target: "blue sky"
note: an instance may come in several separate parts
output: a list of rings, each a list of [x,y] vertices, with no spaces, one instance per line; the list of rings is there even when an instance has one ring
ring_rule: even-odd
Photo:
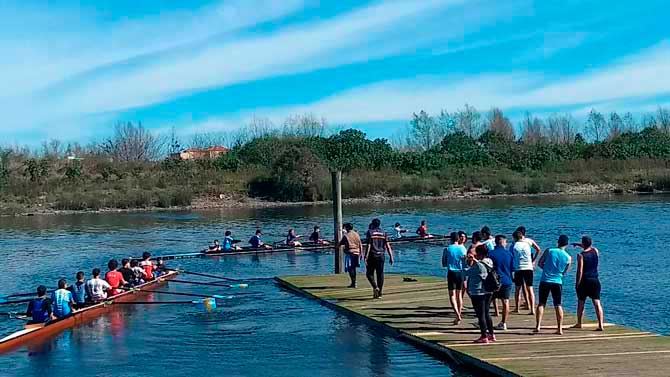
[[[667,26],[667,1],[486,0],[328,1],[296,0],[158,0],[72,1],[0,0],[0,102],[4,114],[1,143],[37,143],[50,138],[84,142],[107,135],[118,120],[141,120],[145,126],[163,132],[174,126],[183,138],[195,132],[224,132],[238,128],[254,117],[267,118],[277,124],[290,115],[309,113],[322,117],[335,126],[356,126],[374,137],[390,137],[404,127],[414,111],[453,111],[467,103],[484,112],[495,105],[514,116],[527,110],[541,115],[566,111],[582,117],[592,106],[604,112],[615,110],[641,113],[670,104],[670,30]]]

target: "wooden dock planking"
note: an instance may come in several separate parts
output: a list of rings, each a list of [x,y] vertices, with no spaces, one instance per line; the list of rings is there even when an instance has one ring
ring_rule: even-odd
[[[666,366],[670,360],[670,338],[626,327],[607,323],[605,332],[594,332],[595,325],[594,321],[586,321],[584,330],[567,329],[576,320],[573,314],[565,313],[564,336],[553,335],[556,328],[553,307],[548,306],[545,313],[543,330],[541,334],[531,334],[536,320],[525,311],[520,314],[512,314],[508,322],[508,331],[497,331],[498,342],[487,345],[477,345],[471,342],[479,335],[475,317],[466,294],[466,305],[463,322],[457,326],[452,324],[454,317],[449,304],[448,295],[444,279],[426,276],[390,274],[386,276],[383,299],[377,300],[371,299],[371,290],[364,276],[359,276],[359,289],[346,288],[349,282],[347,275],[301,276],[277,277],[278,282],[288,288],[313,298],[333,308],[355,313],[372,322],[397,332],[403,338],[418,345],[429,348],[456,361],[499,375],[544,376],[573,376],[578,373],[593,376],[670,376]],[[404,277],[414,278],[417,282],[403,282]],[[500,320],[494,317],[495,324]]]

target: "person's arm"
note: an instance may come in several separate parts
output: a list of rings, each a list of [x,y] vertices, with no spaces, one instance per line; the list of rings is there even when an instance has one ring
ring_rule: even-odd
[[[43,305],[44,305],[47,311],[49,319],[51,320],[55,320],[56,318],[54,314],[53,313],[52,303],[51,299],[46,298],[44,301]]]
[[[445,268],[448,266],[448,248],[445,248],[443,252],[442,259],[442,267]]]
[[[105,290],[108,290],[112,288],[111,286],[106,280],[102,280],[103,282],[103,286]]]
[[[391,245],[388,241],[388,238],[386,238],[385,242],[385,246],[389,255],[389,261],[390,265],[393,265],[394,263],[394,256],[393,251]]]
[[[69,299],[68,304],[70,308],[71,311],[75,311],[75,307],[76,303],[75,304],[74,298],[71,292],[69,292]]]
[[[33,307],[33,301],[31,300],[28,304],[26,311],[26,313],[25,313],[27,317],[32,317]]]
[[[563,273],[564,275],[567,274],[567,273],[570,269],[572,262],[572,258],[570,257],[569,256],[567,265]]]
[[[546,256],[546,250],[541,256],[539,262],[537,263],[538,267],[540,267],[542,270],[544,267]]]
[[[581,253],[577,255],[577,263],[576,282],[575,287],[577,287],[580,285],[583,275],[583,254],[582,256]]]

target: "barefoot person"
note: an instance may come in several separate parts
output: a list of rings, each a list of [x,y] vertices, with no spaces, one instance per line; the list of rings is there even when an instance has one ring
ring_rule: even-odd
[[[557,326],[556,334],[563,335],[562,325],[563,321],[562,296],[562,289],[563,277],[569,270],[571,263],[571,257],[565,250],[569,243],[569,238],[565,235],[561,235],[558,240],[558,244],[556,248],[547,249],[539,260],[538,265],[543,271],[541,282],[539,288],[539,300],[537,308],[535,333],[540,332],[542,319],[549,294],[551,293],[556,314]]]
[[[592,239],[587,236],[583,236],[581,242],[572,245],[583,249],[583,251],[577,255],[577,263],[576,290],[578,299],[577,314],[577,322],[572,328],[581,328],[585,306],[585,302],[587,298],[591,298],[594,306],[598,322],[597,331],[604,331],[604,314],[600,299],[601,285],[599,279],[598,267],[599,261],[599,250],[592,246]]]
[[[394,258],[392,249],[389,243],[387,234],[381,230],[381,223],[379,219],[375,218],[370,225],[370,228],[367,233],[366,241],[367,245],[364,257],[366,268],[366,276],[373,289],[373,298],[381,298],[383,293],[384,273],[385,254],[388,253],[391,267],[394,262]]]
[[[534,267],[533,262],[534,260],[530,244],[524,241],[522,233],[518,230],[513,233],[513,238],[514,242],[510,248],[513,254],[514,260],[514,283],[516,288],[515,293],[515,312],[519,312],[519,304],[521,292],[523,290],[527,298],[531,315],[535,314],[534,310],[535,298],[533,288],[533,281],[534,277],[533,273]]]
[[[495,341],[494,329],[491,317],[489,311],[492,293],[486,291],[484,282],[488,275],[488,271],[493,268],[493,262],[487,256],[488,251],[485,245],[480,245],[475,250],[475,254],[467,254],[467,263],[468,267],[466,267],[464,273],[468,280],[468,285],[467,289],[477,318],[481,336],[473,342],[485,344]]]
[[[489,252],[489,257],[493,262],[494,267],[500,278],[501,285],[499,290],[493,294],[492,301],[493,299],[496,316],[498,312],[497,299],[501,300],[502,304],[502,316],[501,321],[495,328],[499,330],[507,330],[507,321],[509,317],[510,309],[510,301],[513,285],[512,277],[513,265],[513,255],[507,247],[506,237],[503,235],[497,235],[495,238],[495,248]]]
[[[442,267],[447,269],[447,284],[451,307],[456,315],[456,319],[454,320],[454,324],[459,324],[462,319],[463,297],[462,291],[464,287],[463,280],[463,264],[466,254],[466,248],[458,243],[459,237],[457,232],[450,233],[450,244],[444,250],[442,258]]]
[[[520,226],[515,230],[521,232],[521,240],[529,244],[531,248],[531,253],[534,261],[536,261],[540,254],[542,250],[536,241],[526,236],[526,229],[524,226]],[[523,309],[530,309],[532,314],[534,309],[533,305],[529,305],[528,290],[524,283],[524,289],[521,290],[524,302]],[[518,307],[516,311],[518,312]],[[529,290],[532,291],[532,289]]]
[[[343,225],[346,232],[343,236],[340,245],[344,247],[344,252],[346,256],[345,267],[345,271],[349,274],[351,282],[348,288],[356,288],[357,284],[357,273],[356,269],[360,266],[360,255],[363,249],[360,235],[354,229],[353,225],[350,222]]]

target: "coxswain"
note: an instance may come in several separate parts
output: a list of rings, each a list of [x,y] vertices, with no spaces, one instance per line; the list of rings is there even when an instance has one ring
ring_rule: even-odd
[[[32,299],[28,304],[26,312],[26,316],[33,318],[27,324],[31,324],[46,323],[51,319],[53,314],[52,309],[52,304],[51,299],[46,296],[47,292],[47,288],[43,285],[37,286],[37,298]]]
[[[222,248],[220,244],[218,239],[215,239],[212,245],[209,245],[208,250],[208,252],[216,252],[221,251]],[[225,240],[224,241],[225,243]]]
[[[110,297],[120,294],[121,292],[120,288],[128,284],[121,273],[122,272],[117,271],[118,263],[115,259],[111,259],[108,263],[108,267],[109,271],[105,274],[105,279],[110,286],[107,291],[107,296]]]
[[[107,290],[111,289],[110,284],[106,281],[100,278],[101,269],[95,268],[92,271],[92,278],[87,281],[85,285],[86,292],[87,296],[87,301],[93,303],[97,303],[106,299],[107,297]]]
[[[58,284],[58,289],[53,292],[51,298],[53,305],[53,316],[57,319],[63,318],[69,316],[73,311],[75,307],[75,302],[71,291],[67,289],[67,284],[65,279],[60,279],[57,284]]]
[[[313,231],[309,237],[309,241],[315,244],[322,245],[327,245],[330,243],[329,242],[321,238],[320,233],[320,227],[318,226],[314,226]]]
[[[288,230],[288,233],[286,239],[286,245],[291,246],[301,246],[301,244],[298,240],[298,238],[302,237],[300,235],[296,235],[295,230],[291,228],[291,229]]]

